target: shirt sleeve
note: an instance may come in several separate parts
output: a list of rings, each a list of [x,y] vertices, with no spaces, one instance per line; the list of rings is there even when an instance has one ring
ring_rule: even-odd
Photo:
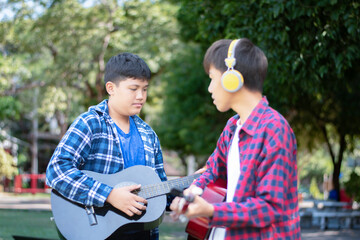
[[[62,195],[68,199],[82,204],[88,206],[103,206],[112,189],[112,187],[97,181],[87,176],[78,169],[85,163],[90,152],[91,148],[92,131],[86,121],[80,116],[74,122],[70,127],[58,145],[48,165],[46,172],[46,183]]]
[[[276,132],[269,134],[273,136],[265,140],[264,145],[266,146],[261,153],[261,161],[257,169],[256,187],[255,196],[247,198],[244,202],[228,202],[213,204],[214,208],[214,214],[210,222],[211,226],[224,226],[232,228],[247,227],[255,227],[262,228],[278,221],[287,221],[282,217],[286,216],[285,209],[285,204],[288,204],[287,200],[289,193],[289,185],[294,183],[288,181],[296,179],[296,156],[296,148],[293,135],[291,131],[285,127],[274,130]]]

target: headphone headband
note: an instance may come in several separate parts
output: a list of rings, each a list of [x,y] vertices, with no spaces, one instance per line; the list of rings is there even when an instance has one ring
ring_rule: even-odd
[[[225,63],[228,68],[223,74],[221,79],[221,83],[224,89],[229,92],[235,92],[239,90],[243,85],[244,81],[242,74],[238,71],[234,69],[235,64],[236,66],[235,51],[236,47],[240,40],[241,39],[236,39],[231,42],[229,47],[228,50],[228,54],[226,60],[225,58]]]
[[[228,68],[231,69],[236,65],[235,52],[236,46],[240,40],[241,39],[236,39],[231,42],[228,51],[227,58],[225,59],[225,63]]]

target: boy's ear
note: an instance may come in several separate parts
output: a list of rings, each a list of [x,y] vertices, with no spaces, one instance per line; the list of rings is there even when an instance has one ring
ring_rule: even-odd
[[[107,82],[105,85],[105,87],[107,92],[110,96],[114,94],[114,83],[112,82]]]

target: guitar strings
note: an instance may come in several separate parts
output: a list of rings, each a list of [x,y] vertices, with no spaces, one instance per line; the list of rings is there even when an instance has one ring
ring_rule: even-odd
[[[146,186],[141,187],[141,189],[136,191],[137,194],[147,199],[147,198],[151,198],[157,196],[166,194],[170,192],[173,187],[179,187],[183,188],[190,185],[195,178],[196,178],[198,174],[194,175],[188,176],[187,177],[179,178],[160,183],[154,184],[144,185]]]

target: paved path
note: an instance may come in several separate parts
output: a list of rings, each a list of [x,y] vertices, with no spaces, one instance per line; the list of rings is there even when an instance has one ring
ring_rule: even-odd
[[[2,193],[0,191],[0,209],[19,209],[40,210],[51,210],[50,197],[39,197],[35,195],[33,196],[21,196],[21,194],[15,195],[14,194]]]
[[[5,193],[0,192],[0,208],[7,209],[16,209],[39,210],[51,210],[50,197],[46,196],[41,197],[35,196],[24,196]],[[317,229],[303,229],[301,235],[303,240],[360,240],[360,229],[356,229],[328,230],[324,231]],[[163,221],[172,221],[166,217]]]
[[[323,230],[315,229],[303,229],[301,233],[302,240],[360,240],[360,230],[358,229],[354,230],[354,229],[331,230],[321,231]]]

